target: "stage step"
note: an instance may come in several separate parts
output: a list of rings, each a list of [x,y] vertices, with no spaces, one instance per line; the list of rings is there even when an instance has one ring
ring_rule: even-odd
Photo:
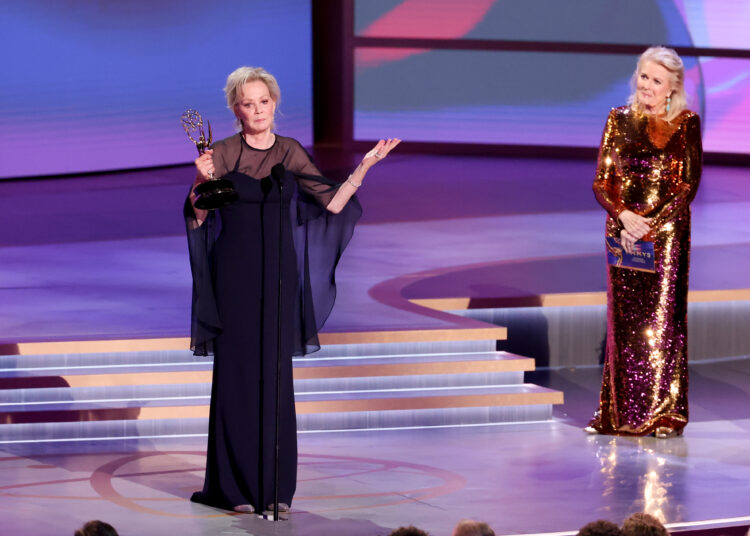
[[[502,383],[519,383],[524,371],[534,370],[534,360],[505,352],[494,351],[456,354],[375,355],[354,357],[294,358],[295,391],[344,389],[359,388],[375,388],[384,383],[362,378],[404,377],[393,386],[404,387],[416,382],[416,386],[445,385],[445,381],[452,381],[449,375],[484,374],[493,376],[473,377],[475,381]],[[9,391],[67,387],[71,388],[182,384],[211,382],[212,358],[202,357],[191,363],[188,354],[162,356],[139,352],[139,356],[99,355],[94,356],[84,355],[75,360],[70,356],[4,356],[0,366],[0,405],[9,396],[20,396],[20,392],[12,395]]]
[[[27,355],[12,355],[0,356],[0,379],[29,376],[47,376],[114,373],[119,374],[130,372],[154,372],[165,371],[170,372],[183,371],[210,370],[212,363],[212,357],[194,357],[189,350],[176,350],[173,351],[123,352],[79,354]]]
[[[533,385],[491,386],[356,391],[340,392],[318,392],[296,395],[297,415],[321,414],[368,413],[398,410],[415,410],[449,408],[469,408],[500,406],[525,406],[562,403],[561,393]],[[103,393],[99,399],[89,398],[78,400],[54,400],[31,403],[12,403],[0,405],[5,425],[22,423],[94,421],[140,419],[172,419],[208,417],[210,395],[204,384],[197,384],[185,394],[174,396],[158,396],[164,393],[154,393],[153,397],[128,398],[126,393]]]
[[[182,419],[148,420],[124,420],[69,422],[52,422],[24,424],[0,425],[0,444],[30,443],[74,441],[89,442],[87,441],[145,439],[175,437],[199,437],[206,436],[207,418],[187,418]]]
[[[447,426],[549,420],[553,404],[562,404],[562,393],[523,383],[523,373],[534,369],[533,359],[490,349],[495,341],[463,341],[456,343],[398,343],[334,346],[321,353],[293,360],[299,431],[320,431],[425,426]],[[116,437],[190,435],[205,435],[210,398],[212,358],[195,358],[187,351],[159,351],[155,352],[119,352],[108,354],[81,354],[0,356],[0,442],[32,441],[37,438],[81,440],[114,433]]]

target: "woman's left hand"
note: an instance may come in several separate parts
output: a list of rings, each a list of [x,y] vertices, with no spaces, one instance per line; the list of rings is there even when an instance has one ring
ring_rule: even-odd
[[[365,166],[370,167],[387,156],[391,150],[395,148],[401,141],[399,138],[393,138],[392,139],[380,140],[373,149],[366,154],[362,161]]]
[[[638,239],[634,235],[630,233],[625,229],[623,229],[620,234],[620,238],[621,244],[623,248],[628,254],[632,254],[634,251],[634,246]]]

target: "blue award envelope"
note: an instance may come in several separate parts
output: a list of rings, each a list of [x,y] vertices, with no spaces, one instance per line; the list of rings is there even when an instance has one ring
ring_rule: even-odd
[[[654,243],[638,240],[634,245],[632,254],[625,252],[621,245],[619,238],[610,237],[606,237],[606,244],[608,264],[613,266],[655,273],[655,264]]]

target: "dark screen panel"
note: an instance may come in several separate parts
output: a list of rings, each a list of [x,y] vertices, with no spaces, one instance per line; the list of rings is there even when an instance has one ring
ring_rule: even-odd
[[[387,134],[420,141],[596,147],[608,108],[625,104],[637,55],[588,53],[494,51],[404,48],[397,46],[399,38],[482,39],[535,42],[647,45],[658,44],[687,47],[750,49],[750,1],[662,0],[584,0],[580,2],[473,0],[463,2],[412,0],[376,2],[356,0],[355,31],[357,36],[393,39],[394,47],[355,47],[355,139],[373,139]],[[707,151],[750,154],[748,128],[750,121],[750,59],[694,57],[684,53],[690,107],[703,115],[705,147]]]
[[[435,50],[413,54],[410,58],[358,70],[355,91],[355,139],[370,139],[391,135],[417,141],[594,147],[598,145],[609,108],[626,104],[630,91],[630,81],[637,57],[624,55],[516,52]],[[691,108],[701,111],[704,91],[696,58],[684,58],[687,66],[686,87],[695,98]],[[377,53],[378,49],[357,49],[371,53]]]

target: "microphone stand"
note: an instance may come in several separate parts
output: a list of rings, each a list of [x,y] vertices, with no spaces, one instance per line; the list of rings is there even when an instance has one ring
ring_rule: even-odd
[[[278,286],[277,309],[277,347],[276,380],[275,423],[274,475],[274,486],[273,521],[279,521],[279,488],[280,472],[279,468],[280,436],[280,408],[281,368],[282,352],[281,348],[282,342],[282,293],[283,289],[282,276],[284,215],[283,204],[283,179],[285,171],[284,166],[279,163],[273,167],[271,173],[273,178],[278,183],[279,191],[279,227],[278,250]]]

